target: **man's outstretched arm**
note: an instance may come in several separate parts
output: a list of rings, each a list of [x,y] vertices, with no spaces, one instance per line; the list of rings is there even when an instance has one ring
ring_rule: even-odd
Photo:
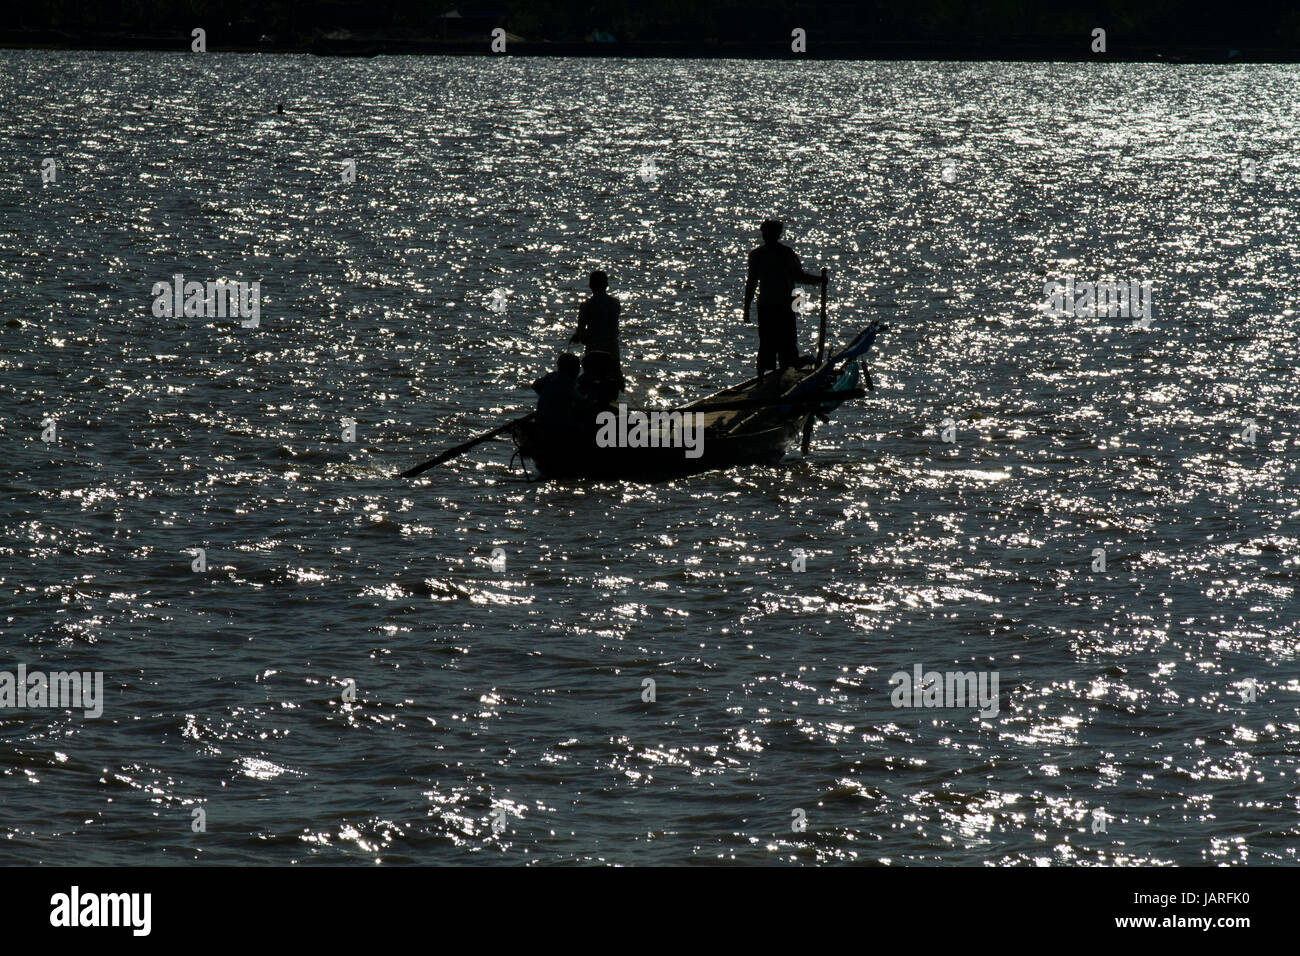
[[[820,285],[823,281],[823,276],[819,274],[804,272],[797,254],[792,253],[796,282],[806,284],[815,284]]]
[[[580,343],[585,342],[588,323],[587,310],[585,304],[579,308],[579,318],[577,328],[570,340],[571,343]]]

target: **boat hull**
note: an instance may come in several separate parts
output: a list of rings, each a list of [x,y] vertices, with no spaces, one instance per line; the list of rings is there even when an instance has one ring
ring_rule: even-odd
[[[866,352],[884,326],[874,322],[843,349],[820,364],[811,361],[751,379],[667,411],[701,416],[703,440],[697,457],[689,457],[683,447],[599,447],[594,415],[590,427],[560,429],[545,427],[530,419],[515,423],[512,434],[521,457],[532,461],[543,477],[550,479],[582,478],[652,482],[735,466],[776,464],[801,437],[812,416],[823,418],[848,398],[863,394],[855,388],[861,371],[855,360]],[[671,429],[663,436],[665,446],[672,437]]]
[[[593,434],[579,437],[560,434],[529,421],[514,426],[514,439],[521,455],[531,461],[542,476],[548,479],[569,479],[626,480],[648,482],[663,481],[709,471],[745,465],[774,465],[782,459],[791,445],[798,441],[807,416],[801,415],[737,435],[705,433],[698,458],[687,457],[685,448],[598,447]]]

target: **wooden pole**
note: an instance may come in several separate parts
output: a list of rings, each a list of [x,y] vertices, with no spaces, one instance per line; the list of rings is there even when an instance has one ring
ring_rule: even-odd
[[[817,365],[820,367],[824,359],[827,324],[827,270],[823,267],[821,271],[820,321],[819,326]],[[814,419],[811,411],[805,423],[801,447],[801,452],[805,457],[809,452]]]
[[[827,324],[827,269],[822,267],[821,272],[822,279],[820,305],[820,318],[817,361],[819,366],[823,362]]]
[[[865,397],[866,391],[859,388],[839,391],[831,391],[797,397],[785,396],[769,399],[747,399],[704,405],[688,405],[678,410],[690,412],[710,412],[728,410],[738,410],[779,406],[819,405],[828,402],[838,402]]]
[[[534,412],[510,421],[481,434],[444,452],[432,459],[402,472],[400,477],[407,478],[413,478],[436,466],[454,458],[510,429],[515,425],[533,419]]]

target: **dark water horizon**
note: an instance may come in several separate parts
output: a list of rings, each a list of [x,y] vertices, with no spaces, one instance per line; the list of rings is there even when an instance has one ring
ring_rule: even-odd
[[[1296,67],[503,60],[427,57],[326,60],[273,56],[1,51],[0,265],[8,298],[0,316],[0,436],[7,459],[0,540],[0,672],[101,672],[103,714],[0,707],[0,864],[463,864],[1295,865],[1300,801],[1296,321]],[[526,481],[497,442],[405,483],[402,469],[532,406],[531,383],[566,345],[591,269],[605,268],[622,303],[622,349],[633,401],[664,407],[749,377],[756,341],[739,316],[746,253],[774,214],[807,268],[830,268],[833,342],[878,319],[891,325],[868,358],[877,389],[817,428],[811,456],[657,484]],[[176,276],[260,283],[260,319],[155,314],[155,285]],[[896,707],[891,679],[917,670],[997,678],[996,714],[974,706]],[[1049,282],[1151,283],[1150,317],[1049,312]]]

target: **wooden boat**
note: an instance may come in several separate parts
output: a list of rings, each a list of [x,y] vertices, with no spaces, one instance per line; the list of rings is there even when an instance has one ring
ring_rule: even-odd
[[[809,427],[814,416],[823,419],[845,401],[865,395],[861,388],[862,370],[858,360],[886,327],[874,322],[848,345],[822,363],[789,368],[740,383],[689,403],[666,410],[641,410],[662,420],[671,417],[663,412],[701,414],[703,430],[697,457],[690,457],[670,425],[660,427],[648,446],[601,446],[597,430],[551,429],[530,419],[512,423],[511,432],[520,456],[531,461],[543,477],[550,479],[579,478],[654,482],[696,473],[741,465],[777,463]]]

